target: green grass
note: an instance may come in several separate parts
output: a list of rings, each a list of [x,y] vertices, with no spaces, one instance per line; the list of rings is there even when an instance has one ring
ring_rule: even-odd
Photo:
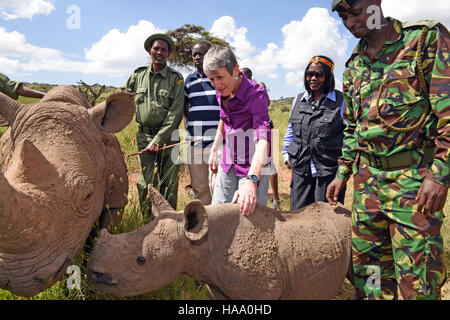
[[[68,276],[64,277],[50,288],[32,298],[27,298],[33,300],[104,300],[117,299],[116,297],[96,291],[86,279],[86,264],[90,255],[84,250],[75,258],[73,264],[79,266],[82,272],[81,291],[67,289],[66,284]],[[139,300],[153,299],[160,300],[170,300],[189,299],[198,300],[207,299],[206,288],[197,289],[194,279],[185,275],[181,275],[170,284],[163,288],[141,296],[131,297],[126,299]],[[130,186],[129,202],[123,211],[123,219],[119,226],[109,228],[111,233],[124,233],[138,228],[149,221],[143,219],[139,209],[137,191],[135,186]],[[278,130],[280,167],[284,166],[281,152],[283,138],[287,128],[291,101],[290,99],[285,99],[280,103],[271,103],[270,116]],[[116,135],[121,145],[124,154],[131,154],[137,152],[135,137],[137,126],[133,120],[128,127]],[[445,248],[444,259],[450,278],[450,255],[449,250],[450,242],[450,220],[448,216],[450,212],[450,204],[448,197],[444,212],[446,216],[442,229]],[[137,157],[129,157],[126,161],[130,175],[139,173],[139,163]],[[348,299],[353,295],[353,289],[349,283],[345,283],[336,299]],[[190,199],[184,190],[180,189],[177,207],[182,209]],[[25,298],[16,296],[5,290],[0,290],[0,300],[13,300]],[[345,203],[347,207],[351,208],[352,188],[352,180],[348,186]],[[286,192],[282,196],[282,204],[284,211],[289,209],[289,198]],[[450,289],[448,283],[443,290],[443,299],[450,299]],[[184,182],[188,181],[187,171],[182,167],[180,180]],[[280,191],[287,190],[289,186],[284,184],[280,186]],[[29,103],[34,101],[21,99],[21,103]],[[0,136],[3,132],[5,128],[0,128]]]

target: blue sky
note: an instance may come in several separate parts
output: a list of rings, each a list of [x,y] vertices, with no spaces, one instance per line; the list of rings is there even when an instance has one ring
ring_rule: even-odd
[[[345,29],[336,13],[330,13],[331,0],[300,1],[296,0],[266,0],[192,1],[91,0],[0,0],[0,71],[13,79],[30,82],[41,82],[55,84],[75,84],[80,80],[91,83],[121,86],[134,69],[149,62],[149,58],[143,48],[144,39],[152,33],[176,28],[186,23],[200,25],[229,41],[235,47],[242,67],[246,66],[252,69],[256,80],[265,82],[269,89],[271,98],[290,97],[303,91],[302,75],[310,56],[323,53],[336,61],[336,76],[339,86],[345,62],[356,44],[356,40]],[[449,1],[431,0],[427,1],[383,0],[383,9],[387,14],[405,20],[424,18],[438,18],[448,24],[450,8]],[[77,10],[68,12],[72,7]]]

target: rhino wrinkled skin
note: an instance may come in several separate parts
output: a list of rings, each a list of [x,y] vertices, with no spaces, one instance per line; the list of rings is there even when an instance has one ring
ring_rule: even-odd
[[[131,296],[146,293],[165,286],[183,273],[207,283],[213,298],[226,299],[330,299],[336,296],[345,279],[351,259],[351,241],[350,212],[343,206],[332,207],[326,203],[316,203],[297,211],[281,213],[258,204],[255,213],[247,217],[241,214],[236,204],[224,204],[204,207],[197,199],[188,204],[183,212],[176,213],[159,193],[149,185],[153,212],[156,217],[152,222],[134,231],[124,234],[112,235],[103,229],[90,257],[88,267],[88,277],[98,290],[120,296]]]
[[[0,139],[0,287],[22,296],[32,296],[44,290],[60,279],[74,258],[80,251],[92,227],[105,208],[120,208],[125,205],[128,188],[127,171],[118,141],[112,133],[120,131],[131,121],[135,108],[132,95],[124,92],[119,92],[110,96],[106,102],[93,108],[78,90],[69,86],[60,86],[53,89],[38,103],[24,106],[0,93],[0,118],[11,126]]]

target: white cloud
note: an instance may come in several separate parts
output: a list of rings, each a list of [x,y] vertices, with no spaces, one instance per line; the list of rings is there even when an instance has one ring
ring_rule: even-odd
[[[147,21],[140,21],[137,25],[131,26],[127,31],[123,33],[116,29],[111,30],[89,48],[84,50],[84,59],[79,61],[74,60],[73,55],[68,55],[58,50],[49,48],[38,47],[28,43],[24,35],[16,31],[9,32],[4,28],[0,26],[0,69],[8,73],[15,73],[23,71],[51,71],[80,72],[84,74],[96,74],[108,76],[123,76],[129,74],[138,66],[148,64],[149,57],[144,48],[144,41],[151,34],[157,32],[162,32],[162,30],[158,29],[151,23]]]
[[[229,16],[222,17],[213,22],[210,32],[225,39],[235,48],[241,67],[248,67],[252,69],[256,79],[260,79],[262,75],[270,79],[283,78],[287,85],[303,89],[303,73],[309,59],[315,55],[323,54],[332,58],[339,67],[336,74],[341,73],[347,54],[348,42],[348,34],[339,32],[338,28],[340,21],[330,16],[328,10],[323,8],[311,8],[300,21],[292,21],[284,26],[280,31],[280,41],[267,42],[264,48],[256,48],[247,38],[247,29],[241,26],[237,26],[235,20]],[[95,43],[84,49],[82,57],[66,54],[57,49],[39,47],[29,43],[24,35],[16,31],[9,32],[4,28],[0,26],[0,69],[10,74],[39,71],[72,72],[100,75],[106,77],[122,77],[128,75],[138,66],[148,64],[149,58],[143,47],[144,40],[151,34],[165,31],[158,28],[150,22],[143,20],[123,31],[112,29],[105,34]]]
[[[0,18],[7,20],[13,20],[22,18],[26,18],[32,20],[33,16],[42,14],[48,16],[55,8],[51,0],[2,0],[0,3]]]
[[[0,26],[0,55],[3,59],[0,59],[0,69],[7,70],[11,73],[14,73],[18,71],[38,71],[42,70],[51,71],[62,71],[60,70],[78,72],[83,68],[83,63],[70,60],[60,51],[55,49],[38,47],[27,43],[25,36],[17,31],[9,32],[4,28]]]
[[[407,1],[403,0],[386,0],[382,1],[383,14],[403,21],[411,21],[427,19],[438,20],[445,24],[448,27],[450,27],[450,1],[446,0],[411,0]]]
[[[273,78],[279,77],[279,73],[287,73],[285,77],[287,85],[303,88],[303,74],[309,59],[315,55],[326,55],[333,59],[337,65],[344,65],[347,58],[348,40],[348,35],[340,33],[338,28],[340,21],[330,16],[329,11],[323,8],[312,8],[306,14],[301,21],[292,21],[281,29],[283,38],[281,47],[270,41],[263,50],[256,49],[246,37],[247,29],[243,27],[238,28],[233,18],[229,16],[221,17],[215,21],[210,31],[214,34],[227,40],[235,49],[241,67],[251,67],[256,79],[258,75]]]
[[[340,33],[338,28],[340,21],[330,16],[329,11],[323,8],[311,8],[301,21],[292,21],[282,28],[283,38],[283,46],[278,55],[280,64],[286,69],[292,71],[286,75],[286,79],[289,85],[295,85],[296,87],[303,88],[303,74],[309,60],[316,55],[324,55],[329,57],[334,60],[336,66],[340,66],[344,64],[347,58],[347,51],[349,42],[345,35]]]
[[[89,66],[85,71],[87,73],[105,73],[110,76],[120,76],[129,73],[138,66],[148,64],[149,60],[149,56],[144,47],[144,43],[148,36],[154,33],[165,32],[157,28],[150,22],[142,20],[137,25],[130,26],[127,31],[123,33],[116,29],[112,29],[97,42],[88,49],[85,50],[85,57]]]

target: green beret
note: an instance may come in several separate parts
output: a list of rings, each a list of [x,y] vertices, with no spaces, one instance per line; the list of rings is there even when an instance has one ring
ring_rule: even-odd
[[[169,35],[165,34],[154,34],[147,38],[147,39],[144,44],[144,47],[147,53],[149,51],[150,47],[154,40],[163,40],[167,42],[168,44],[169,50],[171,54],[174,51],[175,47],[173,40],[171,39]]]
[[[341,12],[346,11],[350,9],[357,4],[361,0],[333,0],[332,5],[332,11],[336,11]]]

